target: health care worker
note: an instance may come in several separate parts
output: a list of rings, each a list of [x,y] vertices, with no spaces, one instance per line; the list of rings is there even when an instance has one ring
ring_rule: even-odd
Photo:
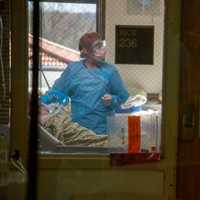
[[[127,90],[115,66],[108,63],[104,61],[106,55],[106,51],[105,42],[101,40],[99,34],[95,32],[85,33],[80,39],[79,44],[79,51],[80,49],[82,59],[79,61],[73,62],[69,64],[62,74],[59,79],[56,80],[51,90],[46,93],[46,98],[44,95],[41,99],[46,99],[44,103],[45,103],[49,94],[49,98],[52,93],[58,93],[70,97],[71,99],[72,120],[78,123],[83,126],[92,130],[98,134],[106,134],[107,131],[106,122],[107,115],[112,112],[128,99],[129,95]]]

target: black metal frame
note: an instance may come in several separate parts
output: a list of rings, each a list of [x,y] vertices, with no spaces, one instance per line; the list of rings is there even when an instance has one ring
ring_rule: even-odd
[[[31,94],[30,113],[30,124],[29,128],[30,130],[29,139],[28,160],[28,175],[27,196],[27,200],[36,200],[37,198],[37,184],[38,176],[37,165],[38,161],[37,157],[38,147],[38,116],[39,112],[38,97],[38,82],[39,60],[39,47],[40,19],[40,10],[39,1],[34,1],[33,4],[33,54],[32,58],[33,62],[32,75],[32,90]]]

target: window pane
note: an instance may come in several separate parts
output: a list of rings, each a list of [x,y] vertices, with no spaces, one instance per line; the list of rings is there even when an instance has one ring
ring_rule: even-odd
[[[112,0],[106,1],[105,20],[105,34],[107,54],[103,63],[108,66],[105,70],[112,68],[117,73],[113,75],[110,71],[106,72],[97,67],[94,71],[83,72],[75,71],[73,75],[62,81],[62,85],[51,88],[64,70],[68,68],[69,64],[74,61],[85,62],[80,58],[79,45],[79,39],[84,33],[96,31],[97,21],[96,4],[76,3],[41,3],[41,32],[40,43],[41,49],[40,53],[41,57],[39,88],[41,96],[40,101],[42,102],[39,127],[40,133],[40,145],[42,152],[46,151],[53,152],[97,152],[101,153],[120,152],[130,153],[147,152],[160,152],[161,136],[162,96],[162,91],[164,31],[164,1],[117,1]],[[112,98],[110,110],[103,103],[102,97],[110,98],[110,94]],[[32,11],[31,4],[29,4],[30,25],[29,32],[29,37],[31,40],[31,13]],[[105,81],[105,89],[99,89],[106,79],[108,77],[108,85]],[[92,104],[93,100],[98,94],[99,98],[96,103]],[[98,132],[98,128],[106,127],[104,132]],[[102,40],[97,46],[105,47]],[[31,44],[29,54],[31,59]],[[99,118],[103,119],[102,126]],[[96,123],[96,127],[89,126]],[[76,103],[81,102],[82,107]],[[87,82],[86,87],[82,82]],[[97,48],[93,44],[91,48]],[[115,67],[107,63],[113,63]],[[96,80],[93,83],[91,77]],[[83,119],[86,117],[87,124]],[[111,79],[108,73],[112,74]],[[129,94],[126,95],[126,88]],[[30,69],[32,63],[30,59]],[[104,90],[104,95],[100,94]]]
[[[108,53],[107,60],[112,63],[115,63],[127,86],[131,97],[139,96],[141,95],[147,97],[147,102],[140,107],[140,106],[134,110],[141,109],[139,115],[141,119],[140,151],[148,152],[154,150],[160,151],[161,131],[162,100],[163,78],[163,58],[164,36],[164,1],[157,0],[147,1],[143,1],[137,0],[133,1],[129,0],[125,1],[121,1],[117,0],[113,6],[114,1],[112,0],[106,3],[106,28],[105,35],[107,43]],[[128,142],[124,143],[124,140],[127,141],[129,136],[128,125],[128,117],[121,113],[114,116],[116,117],[110,119],[111,128],[110,132],[114,134],[109,134],[110,138],[110,144],[114,146],[122,146],[127,149]],[[126,115],[130,116],[130,110],[127,109]],[[139,97],[139,102],[142,102],[142,98]]]

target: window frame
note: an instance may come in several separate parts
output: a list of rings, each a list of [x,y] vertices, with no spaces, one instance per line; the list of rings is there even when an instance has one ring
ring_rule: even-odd
[[[11,98],[16,100],[12,102],[11,117],[11,150],[19,149],[22,154],[22,158],[26,160],[27,156],[27,129],[27,107],[28,101],[27,96],[28,86],[27,82],[28,72],[27,65],[28,67],[27,52],[27,35],[27,19],[23,15],[27,16],[26,9],[27,9],[25,3],[19,4],[12,2],[12,37],[21,39],[15,42],[14,40],[11,41],[12,45],[11,51],[12,75],[11,85],[12,91],[21,91],[20,93],[16,92],[11,94]],[[166,149],[166,145],[169,141],[169,137],[167,133],[170,130],[171,135],[176,136],[178,116],[176,113],[178,106],[178,89],[179,45],[180,47],[179,34],[180,14],[174,5],[178,5],[180,10],[180,6],[176,1],[174,4],[172,0],[166,3],[165,32],[164,59],[163,97],[164,100],[163,105],[164,110],[163,113],[163,123],[164,125],[162,133],[163,139],[165,142],[163,148]],[[89,168],[110,168],[110,156],[104,155],[66,155],[39,155],[39,168]],[[166,157],[160,162],[148,164],[137,165],[133,168],[146,169],[163,169],[165,162],[169,161],[169,157],[174,160],[173,152],[175,152],[176,142],[175,141],[168,146],[167,145],[168,151],[165,152]],[[19,8],[25,11],[19,13],[16,8]],[[169,74],[172,81],[166,81]],[[177,37],[174,38],[174,31],[176,31]],[[21,51],[17,51],[19,48],[20,45]],[[23,17],[14,17],[20,15]],[[19,65],[21,70],[18,70]],[[177,20],[173,21],[175,17]],[[172,120],[172,113],[174,114]]]
[[[78,3],[84,4],[82,3],[92,3],[97,5],[96,8],[96,31],[100,34],[103,39],[105,39],[105,0],[89,0],[91,1],[85,0],[75,0],[77,1],[69,0],[40,0],[41,2],[50,3],[75,3],[79,4]],[[100,150],[99,152],[99,148],[90,148],[90,150],[86,149],[87,150],[82,150],[82,147],[77,146],[77,151],[79,154],[97,154],[102,155],[100,154],[109,155],[114,155],[115,150],[111,148],[102,148],[101,152]],[[42,81],[41,80],[43,75],[42,74],[42,70],[45,74],[45,72],[50,71],[54,71],[54,72],[59,71],[61,70],[46,70],[43,68],[39,70],[39,85]],[[72,153],[67,153],[67,149],[71,150],[70,147],[65,147],[63,152],[60,153],[68,155],[72,154]],[[114,160],[115,163],[119,163],[120,165],[120,159],[116,158],[116,154],[115,156],[111,156],[112,159],[110,160]],[[157,153],[153,160],[155,159],[157,161],[159,158],[158,154],[160,153]],[[52,152],[51,156],[52,155],[58,154],[58,152],[54,151],[56,152]],[[127,154],[125,153],[121,153],[122,155]],[[72,150],[73,153],[76,153],[76,152],[75,152]],[[29,2],[33,0],[28,0]],[[81,153],[79,153],[80,150]],[[123,158],[125,157],[123,156],[122,156]]]

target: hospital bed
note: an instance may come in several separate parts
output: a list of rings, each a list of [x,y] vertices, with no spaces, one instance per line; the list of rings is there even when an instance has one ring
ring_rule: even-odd
[[[85,153],[91,153],[95,154],[95,153],[99,154],[101,153],[105,154],[114,153],[127,153],[127,143],[122,145],[121,144],[121,137],[125,137],[117,132],[122,129],[122,126],[124,131],[125,129],[127,135],[127,115],[126,113],[123,114],[116,114],[115,118],[116,126],[110,125],[108,135],[107,141],[108,139],[107,145],[98,146],[92,145],[94,146],[88,146],[80,143],[75,145],[72,143],[67,145],[56,137],[46,128],[40,124],[38,126],[39,130],[39,134],[40,152],[47,153]],[[157,146],[157,149],[159,149],[161,137],[160,129],[161,125],[161,105],[145,105],[142,112],[144,117],[142,120],[142,127],[143,129],[141,133],[141,150],[147,150],[151,143]],[[118,137],[118,141],[116,144],[116,135]],[[147,111],[151,108],[150,114],[149,111]],[[114,130],[111,128],[114,127]],[[116,129],[117,126],[117,130]]]

